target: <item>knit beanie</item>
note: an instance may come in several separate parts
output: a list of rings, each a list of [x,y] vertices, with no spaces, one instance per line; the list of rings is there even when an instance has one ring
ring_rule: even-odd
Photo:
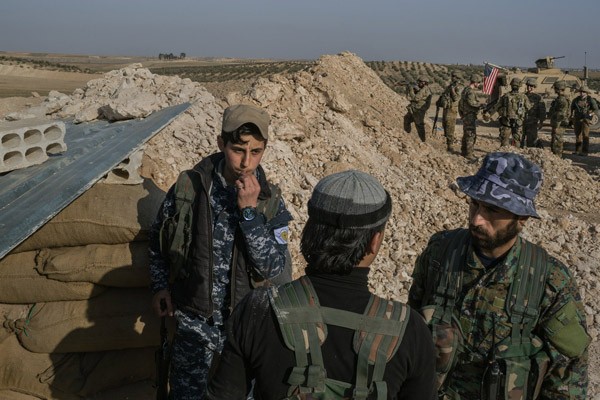
[[[340,228],[369,229],[383,225],[389,219],[391,212],[391,199],[388,193],[376,178],[363,172],[355,170],[348,170],[327,176],[319,181],[315,187],[308,203],[308,215],[314,222]]]

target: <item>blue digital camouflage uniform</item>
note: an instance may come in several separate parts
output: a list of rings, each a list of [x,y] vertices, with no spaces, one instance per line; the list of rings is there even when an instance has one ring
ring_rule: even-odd
[[[215,305],[211,320],[184,310],[175,310],[175,316],[177,326],[172,349],[170,379],[170,399],[199,399],[205,396],[208,373],[214,355],[221,352],[225,338],[224,326],[230,311],[230,299],[231,295],[230,280],[234,234],[239,226],[244,238],[248,255],[256,266],[268,266],[269,270],[260,272],[266,277],[272,277],[283,271],[287,254],[287,243],[280,233],[276,238],[273,231],[257,218],[252,221],[243,221],[237,206],[237,196],[235,187],[228,185],[221,173],[223,162],[213,173],[213,182],[210,192],[210,198],[213,220],[213,273],[212,298]],[[150,264],[151,288],[154,293],[169,286],[169,272],[168,267],[160,252],[159,234],[163,221],[175,214],[174,187],[170,187],[150,233]],[[291,218],[282,199],[279,204],[279,210],[276,215],[286,214],[289,218],[282,218],[288,222]]]
[[[453,231],[445,231],[433,235],[424,251],[417,259],[413,273],[413,283],[410,290],[408,304],[418,310],[435,303],[435,298],[451,292],[438,290],[446,282],[463,280],[450,304],[459,328],[464,345],[451,347],[459,350],[456,364],[447,375],[444,390],[447,399],[480,399],[485,367],[492,353],[502,358],[505,345],[515,338],[513,329],[520,333],[522,319],[513,321],[508,310],[514,311],[514,304],[522,305],[509,296],[512,283],[516,280],[523,249],[539,248],[519,237],[508,253],[486,268],[474,250],[468,231],[461,229]],[[528,344],[505,358],[513,361],[519,357],[523,367],[544,370],[538,383],[539,399],[585,399],[587,390],[587,347],[589,343],[583,306],[576,283],[567,267],[550,255],[533,263],[524,271],[536,278],[535,267],[547,273],[537,275],[543,284],[537,315],[532,316],[532,335],[525,337]],[[539,218],[533,201],[542,184],[543,176],[539,167],[519,155],[512,153],[490,153],[485,158],[482,166],[475,175],[457,178],[458,187],[471,198],[505,209],[516,215]],[[504,381],[506,394],[498,399],[532,399],[535,388],[529,387],[527,397],[523,397],[522,379],[526,378],[510,375]],[[458,253],[444,253],[441,249],[446,247],[449,237],[456,237],[459,232],[466,233],[459,243],[452,242]],[[459,266],[457,270],[441,268],[446,261]],[[457,261],[440,260],[443,254],[451,254]],[[451,297],[442,297],[446,303]],[[493,347],[499,352],[490,352]],[[451,282],[447,287],[455,288]]]

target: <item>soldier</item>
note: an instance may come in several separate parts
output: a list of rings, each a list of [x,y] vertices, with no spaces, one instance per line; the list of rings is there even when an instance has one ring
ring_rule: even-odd
[[[461,154],[466,158],[470,160],[474,158],[473,152],[476,139],[476,129],[477,115],[479,110],[483,108],[483,104],[478,100],[477,93],[480,87],[481,81],[481,76],[474,74],[470,78],[470,84],[463,89],[458,106],[458,112],[463,121],[463,133],[461,147]]]
[[[556,81],[553,85],[557,98],[552,101],[548,114],[550,120],[552,132],[551,133],[551,151],[556,155],[562,157],[563,151],[563,138],[565,127],[568,123],[570,104],[569,100],[565,94],[566,85],[565,81]]]
[[[523,134],[523,124],[527,111],[532,107],[527,97],[524,93],[519,93],[519,89],[522,81],[518,78],[513,78],[510,83],[511,91],[503,95],[495,105],[490,109],[491,113],[498,112],[500,125],[500,136],[501,146],[506,146],[510,144],[520,147]]]
[[[598,106],[595,100],[590,95],[592,91],[583,85],[579,90],[580,94],[571,102],[571,118],[573,122],[574,130],[576,137],[576,154],[587,156],[589,151],[589,139],[590,125],[593,115],[598,112]]]
[[[545,104],[540,95],[533,92],[534,88],[538,86],[535,78],[528,78],[526,81],[526,95],[532,107],[527,112],[523,126],[525,138],[526,138],[525,143],[527,147],[541,147],[541,142],[538,137],[538,130],[541,129],[546,116],[546,109]]]
[[[170,399],[202,399],[205,395],[209,368],[214,357],[220,354],[225,338],[224,327],[230,313],[239,300],[260,281],[278,279],[281,283],[291,280],[290,256],[287,247],[288,223],[292,218],[286,208],[279,188],[269,183],[260,164],[268,141],[269,114],[257,106],[239,104],[228,107],[223,114],[222,130],[217,139],[219,151],[201,160],[193,169],[182,172],[177,181],[168,191],[150,233],[149,244],[151,288],[154,295],[152,304],[157,316],[174,316],[177,324],[172,346],[171,369],[169,379]]]
[[[442,123],[446,140],[447,148],[448,152],[454,152],[455,136],[454,137],[456,123],[458,104],[460,97],[460,82],[462,78],[462,74],[457,70],[451,72],[451,82],[440,96],[436,105],[438,107],[444,108],[443,109]]]
[[[409,133],[411,132],[411,122],[415,124],[419,137],[424,143],[426,139],[425,125],[424,121],[427,111],[431,105],[432,93],[428,85],[430,79],[426,76],[423,75],[418,78],[417,87],[411,86],[407,86],[407,96],[410,102],[406,115],[404,117],[404,130]]]
[[[423,253],[417,258],[408,302],[411,307],[421,310],[432,331],[438,354],[437,368],[440,399],[520,400],[539,399],[585,399],[587,390],[587,350],[590,340],[586,330],[585,312],[576,282],[567,267],[539,246],[519,236],[529,217],[539,218],[534,202],[543,180],[541,168],[516,153],[488,153],[476,175],[457,178],[458,187],[470,198],[468,228],[439,232],[433,235]]]
[[[368,279],[370,267],[378,255],[386,223],[391,214],[392,200],[382,185],[371,175],[355,170],[349,170],[326,176],[316,185],[307,205],[309,217],[302,234],[300,249],[307,263],[306,275],[286,285],[255,290],[243,299],[233,313],[223,354],[209,385],[209,399],[245,399],[254,381],[254,396],[261,399],[391,399],[432,400],[435,393],[435,351],[428,328],[418,313],[399,302],[385,300],[370,293]]]

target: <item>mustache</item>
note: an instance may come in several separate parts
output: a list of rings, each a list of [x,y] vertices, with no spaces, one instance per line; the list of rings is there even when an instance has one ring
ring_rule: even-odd
[[[469,230],[472,232],[478,233],[483,235],[487,235],[488,234],[482,227],[469,224]]]

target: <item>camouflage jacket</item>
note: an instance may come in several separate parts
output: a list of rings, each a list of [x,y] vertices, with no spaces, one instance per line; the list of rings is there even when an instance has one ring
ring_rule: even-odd
[[[501,118],[512,119],[516,119],[522,121],[525,119],[526,114],[532,107],[527,96],[523,93],[513,92],[509,92],[502,96],[498,102],[493,108],[493,111],[497,111]]]
[[[526,94],[531,104],[531,108],[527,112],[525,119],[526,123],[540,123],[544,121],[546,117],[546,107],[544,102],[540,95],[536,93],[531,92]]]
[[[192,235],[193,242],[209,240],[204,245],[207,254],[190,255],[190,265],[194,266],[193,272],[187,272],[187,278],[176,279],[171,289],[173,301],[182,309],[192,315],[199,315],[206,318],[212,317],[214,325],[222,325],[231,308],[241,299],[249,283],[240,281],[241,276],[247,278],[249,267],[242,267],[252,265],[262,277],[267,279],[276,276],[284,270],[289,256],[286,237],[282,237],[283,229],[287,235],[287,225],[292,218],[285,206],[284,201],[280,198],[278,211],[275,217],[267,221],[263,214],[251,221],[244,221],[237,206],[237,195],[234,187],[227,184],[221,172],[224,164],[222,153],[216,153],[204,159],[194,168],[203,174],[206,187],[199,191],[196,210],[204,210],[204,224],[195,224]],[[170,265],[160,249],[160,232],[163,222],[176,215],[174,185],[168,192],[153,224],[149,236],[149,263],[152,293],[169,287]],[[262,187],[266,185],[263,169],[259,166],[256,172]],[[235,252],[238,247],[243,251]]]
[[[460,99],[460,95],[461,93],[460,89],[460,85],[458,81],[453,81],[447,86],[443,92],[440,97],[440,107],[447,109],[448,108],[456,108]]]
[[[481,106],[481,104],[478,99],[476,90],[470,87],[471,86],[466,86],[463,90],[461,94],[458,106],[458,110],[461,116],[472,114],[477,114]]]
[[[511,337],[511,323],[504,307],[524,239],[519,237],[516,243],[502,262],[486,270],[470,245],[465,258],[465,264],[462,272],[462,290],[456,303],[454,316],[459,320],[463,335],[464,347],[457,364],[447,378],[448,391],[461,394],[450,398],[471,399],[479,399],[486,361],[494,344]],[[547,372],[543,378],[540,397],[544,399],[585,399],[587,390],[587,347],[580,356],[567,356],[564,350],[559,350],[550,338],[550,322],[560,317],[564,307],[568,305],[573,306],[577,313],[576,323],[580,332],[585,332],[586,339],[584,312],[580,295],[575,282],[567,267],[550,255],[547,260],[548,266],[544,291],[539,309],[539,318],[533,330],[533,335],[543,343],[543,352],[549,364]],[[430,268],[430,260],[449,231],[445,231],[432,236],[427,247],[417,260],[413,274],[413,283],[410,289],[408,304],[418,310],[427,305],[432,304],[431,287],[436,284],[439,278]]]
[[[419,113],[425,114],[429,108],[431,104],[432,96],[432,92],[428,86],[424,86],[417,90],[411,87],[407,87],[407,96],[409,99],[410,103],[408,107],[409,110],[412,114]]]
[[[596,102],[593,98],[588,95],[584,98],[581,96],[576,96],[571,103],[571,115],[577,120],[590,119],[592,113],[598,112],[598,106]]]
[[[560,94],[557,98],[552,101],[548,114],[549,118],[552,123],[559,123],[567,120],[569,116],[570,103],[568,99],[564,94]]]

